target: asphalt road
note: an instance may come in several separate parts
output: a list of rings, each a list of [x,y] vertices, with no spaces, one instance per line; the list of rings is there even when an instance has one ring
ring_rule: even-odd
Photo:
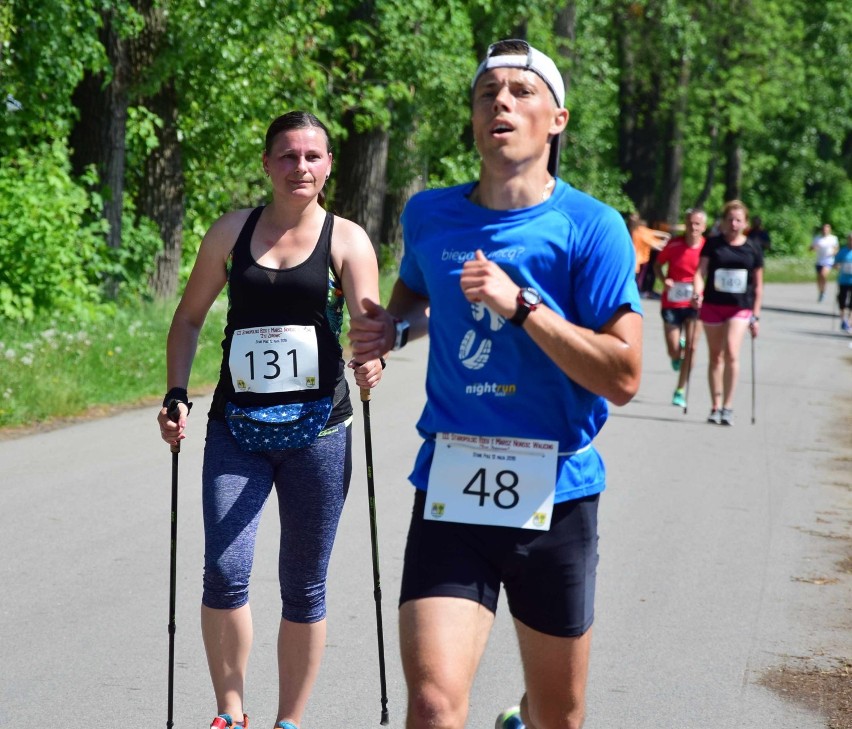
[[[816,667],[852,657],[852,440],[852,340],[841,333],[830,302],[816,304],[813,285],[770,285],[756,349],[756,423],[752,425],[749,347],[746,341],[733,429],[707,424],[706,347],[699,349],[687,416],[669,403],[675,380],[663,348],[658,302],[646,302],[645,364],[641,391],[631,404],[614,410],[597,443],[608,465],[609,485],[601,500],[599,582],[586,729],[815,729],[828,726],[825,717],[777,695],[760,683],[767,671],[794,663]],[[157,432],[153,409],[142,409],[0,443],[2,558],[0,562],[0,727],[83,726],[111,727],[162,726],[166,723],[171,459]],[[380,696],[360,405],[356,403],[355,472],[330,571],[328,649],[303,729],[379,726]],[[405,693],[397,651],[396,598],[412,492],[405,479],[419,443],[413,425],[422,403],[426,342],[420,340],[394,356],[371,404],[381,563],[390,727],[404,727]],[[207,727],[215,712],[198,625],[202,547],[199,489],[204,413],[210,399],[197,397],[191,430],[180,457],[175,728]],[[275,644],[279,610],[276,578],[277,524],[273,510],[263,518],[252,588],[256,638],[248,680],[247,708],[254,726],[271,727],[275,705]],[[490,729],[499,710],[517,701],[523,684],[510,619],[502,605],[471,699],[469,728]]]

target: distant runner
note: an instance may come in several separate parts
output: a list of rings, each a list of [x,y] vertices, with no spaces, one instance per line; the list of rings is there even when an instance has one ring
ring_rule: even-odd
[[[692,306],[694,291],[694,276],[698,267],[700,253],[705,243],[706,215],[703,210],[689,210],[686,215],[684,235],[672,238],[658,255],[654,266],[656,275],[664,284],[661,306],[665,341],[672,367],[678,374],[677,385],[672,398],[672,404],[681,407],[686,405],[685,388],[694,359],[700,325],[697,309]],[[685,360],[686,366],[681,365]]]

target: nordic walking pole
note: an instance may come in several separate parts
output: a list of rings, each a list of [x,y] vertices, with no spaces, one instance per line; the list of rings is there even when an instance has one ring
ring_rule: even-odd
[[[376,611],[381,697],[381,725],[387,725],[389,722],[385,667],[379,564],[377,524],[373,470],[370,418],[370,388],[360,388],[360,394],[363,410],[364,429],[367,475],[368,497],[374,590],[374,595]]]
[[[174,669],[175,641],[176,625],[175,621],[176,605],[176,558],[177,536],[178,484],[178,462],[180,450],[180,442],[178,441],[170,447],[172,455],[171,524],[169,620],[168,628],[169,638],[168,697],[167,729],[172,729],[173,725]],[[180,413],[177,401],[172,401],[171,406],[167,413],[168,417],[174,422],[179,421]]]
[[[687,350],[684,363],[683,364],[686,368],[686,376],[684,392],[684,401],[683,414],[686,415],[688,410],[688,400],[690,389],[689,383],[691,375],[692,363],[692,357],[694,342],[698,327],[698,319],[697,315],[695,321],[692,323],[691,332],[687,338]]]
[[[755,338],[754,334],[750,332],[751,338],[751,378],[752,382],[751,393],[752,397],[751,410],[751,425],[755,424],[756,387],[755,376],[756,369],[755,362]]]
[[[832,314],[829,326],[831,331],[834,331],[836,324],[836,319],[841,316],[839,309],[838,298],[839,294],[838,292],[838,296],[833,297]]]

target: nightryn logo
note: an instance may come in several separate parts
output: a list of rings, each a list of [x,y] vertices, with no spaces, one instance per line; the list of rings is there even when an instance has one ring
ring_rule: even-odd
[[[511,383],[505,384],[490,382],[484,383],[474,383],[466,386],[465,390],[466,394],[479,396],[486,395],[492,395],[496,397],[502,397],[516,395],[517,386]]]

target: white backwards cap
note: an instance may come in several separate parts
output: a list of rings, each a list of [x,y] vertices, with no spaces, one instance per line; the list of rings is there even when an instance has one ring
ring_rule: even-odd
[[[505,67],[514,67],[529,70],[541,77],[553,95],[559,107],[564,107],[565,93],[564,81],[553,60],[548,56],[529,45],[526,41],[514,39],[501,41],[489,46],[486,57],[478,67],[471,83],[472,90],[481,75],[491,69]],[[495,47],[507,42],[517,44],[525,49],[526,55],[520,54],[492,55]]]

